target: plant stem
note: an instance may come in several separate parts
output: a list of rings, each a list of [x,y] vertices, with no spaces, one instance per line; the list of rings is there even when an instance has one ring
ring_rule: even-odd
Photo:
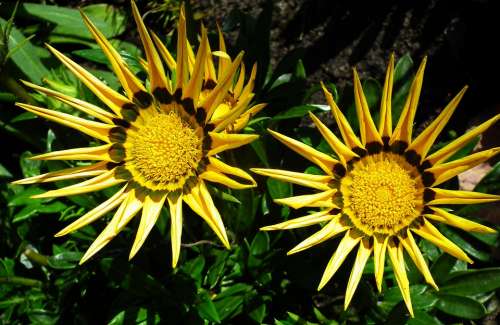
[[[48,260],[47,256],[43,255],[38,253],[29,247],[24,250],[23,254],[31,261],[43,266],[48,266]]]
[[[13,276],[8,276],[6,277],[0,277],[0,284],[15,284],[33,287],[40,287],[42,286],[42,282],[38,280],[28,278]]]

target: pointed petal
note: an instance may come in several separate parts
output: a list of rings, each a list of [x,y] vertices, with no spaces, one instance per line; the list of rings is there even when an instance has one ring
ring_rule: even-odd
[[[347,256],[360,241],[361,241],[362,237],[360,236],[356,236],[352,230],[348,230],[345,234],[343,238],[339,244],[334,254],[333,254],[326,267],[318,287],[318,291],[322,289],[329,281],[333,276],[344,261]]]
[[[426,170],[426,172],[430,172],[434,177],[435,181],[430,186],[436,186],[456,176],[461,173],[474,167],[488,160],[500,152],[500,147],[496,147],[491,149],[478,152],[460,159],[445,163],[439,164]]]
[[[129,255],[129,259],[132,259],[137,253],[144,243],[147,237],[153,228],[159,216],[167,195],[164,193],[153,192],[145,197],[144,206],[143,204],[142,214],[138,230],[131,250]]]
[[[184,85],[187,84],[188,78],[188,65],[189,65],[188,61],[187,44],[186,45],[187,38],[186,27],[186,23],[185,14],[182,6],[179,16],[177,31],[177,50],[176,57],[177,55],[176,66],[176,89],[183,89]]]
[[[424,161],[426,156],[434,142],[437,137],[446,125],[450,118],[454,112],[468,87],[466,86],[456,95],[433,122],[412,142],[407,150],[415,150],[420,156],[422,161]]]
[[[262,103],[253,106],[242,114],[240,116],[233,124],[232,127],[232,131],[234,132],[238,132],[244,128],[245,127],[246,127],[250,120],[264,108],[268,105],[266,103]]]
[[[378,131],[382,138],[390,138],[392,134],[392,92],[393,88],[394,68],[394,54],[391,54],[389,63],[387,68],[385,80],[383,89],[382,93],[380,109],[380,118]]]
[[[115,170],[111,170],[93,178],[77,184],[65,187],[55,190],[48,191],[44,193],[32,196],[32,198],[46,198],[75,195],[86,193],[100,190],[126,181],[127,180],[116,178],[114,174]]]
[[[444,147],[435,152],[426,158],[426,161],[428,161],[433,165],[437,165],[451,156],[472,140],[488,129],[488,128],[496,123],[500,118],[500,113],[470,131],[451,142]]]
[[[258,138],[260,136],[253,134],[235,134],[223,133],[209,132],[209,136],[212,138],[211,148],[208,153],[209,156],[212,156],[224,151],[231,149],[237,148],[246,144],[250,143]]]
[[[72,128],[95,138],[109,143],[110,141],[108,136],[110,130],[116,125],[111,125],[93,121],[91,121],[68,114],[23,103],[16,103],[16,105],[24,109],[37,115],[55,122]]]
[[[122,107],[127,104],[133,104],[127,98],[110,88],[97,78],[88,72],[82,67],[49,45],[46,45],[49,50],[81,81],[104,103],[117,115],[121,116],[120,112]]]
[[[287,255],[291,255],[307,249],[311,247],[319,244],[337,235],[350,229],[350,226],[342,224],[340,215],[337,215],[333,218],[320,230],[304,240],[297,245],[288,252],[287,251]]]
[[[401,242],[411,258],[421,273],[424,277],[427,283],[432,286],[435,290],[439,290],[434,280],[426,262],[412,234],[411,233],[410,229],[407,229],[407,237],[403,238],[400,237]]]
[[[461,229],[467,232],[492,233],[496,233],[496,230],[493,229],[478,223],[461,217],[450,213],[442,209],[434,207],[429,207],[435,212],[432,214],[425,214],[425,217],[430,219],[456,227]]]
[[[111,197],[73,222],[57,233],[54,237],[60,237],[77,230],[93,222],[101,217],[113,209],[124,201],[128,194],[129,193],[124,193],[127,186],[123,186],[122,188]]]
[[[175,60],[159,37],[153,32],[151,32],[151,35],[157,49],[158,49],[161,56],[171,71],[175,71],[176,67],[176,63],[177,64]]]
[[[378,291],[381,292],[382,290],[382,285],[385,263],[385,257],[387,246],[389,236],[384,236],[374,235],[374,262],[375,278]]]
[[[350,150],[350,148],[343,144],[328,127],[321,122],[313,113],[309,112],[309,115],[320,132],[332,149],[337,155],[344,166],[346,166],[346,162],[356,157],[360,157],[357,154]]]
[[[178,195],[177,197],[173,198],[170,196],[167,197],[169,205],[171,222],[171,235],[172,257],[172,267],[175,268],[177,264],[180,254],[182,231],[183,216],[182,209],[182,195]]]
[[[110,154],[111,149],[113,145],[111,144],[106,144],[106,145],[91,147],[77,148],[55,151],[47,153],[34,156],[29,159],[36,160],[94,160],[111,161],[115,161]]]
[[[275,203],[289,206],[295,209],[299,209],[303,207],[308,206],[313,203],[318,201],[322,201],[332,197],[337,191],[337,189],[331,189],[326,191],[318,193],[296,196],[287,198],[277,199],[274,200]]]
[[[62,170],[51,172],[19,180],[12,182],[12,184],[25,184],[42,183],[86,177],[99,175],[107,171],[106,162],[100,162],[95,164],[91,165],[84,166],[64,169]]]
[[[360,243],[355,262],[351,272],[347,286],[346,291],[344,306],[344,310],[347,309],[351,301],[355,291],[360,281],[364,268],[369,257],[372,251],[372,247],[370,247],[369,240],[365,238]]]
[[[320,190],[326,191],[331,189],[328,184],[333,179],[329,176],[307,174],[276,169],[251,168],[251,171],[260,175],[271,177],[282,181],[287,182]]]
[[[242,61],[240,68],[238,79],[235,85],[233,90],[233,94],[235,99],[238,99],[243,89],[245,77],[245,65]]]
[[[391,238],[388,243],[387,247],[392,265],[394,273],[397,283],[402,295],[404,301],[412,317],[414,315],[412,306],[411,301],[409,283],[406,272],[402,246],[397,247]]]
[[[334,166],[340,162],[326,154],[319,151],[301,142],[271,130],[269,128],[268,131],[274,137],[282,143],[291,149],[305,158],[316,164],[323,169],[324,172],[331,175]]]
[[[221,176],[229,182],[235,182],[231,184],[236,186],[235,188],[241,188],[239,189],[254,187],[257,185],[254,179],[247,173],[243,170],[239,168],[228,165],[218,159],[214,157],[208,157],[210,163],[207,168],[209,172],[215,172]],[[233,180],[229,178],[223,174],[227,174],[238,177],[240,179],[246,181],[246,184]],[[203,174],[199,176],[203,178]],[[226,185],[230,187],[232,186]]]
[[[96,41],[99,45],[111,64],[114,72],[127,94],[129,99],[132,99],[134,94],[140,91],[146,91],[140,80],[130,71],[122,57],[120,55],[106,38],[96,27],[85,14],[83,11],[80,11],[84,22]]]
[[[421,237],[431,242],[440,248],[447,253],[461,260],[471,264],[474,262],[464,253],[462,249],[448,239],[443,235],[428,221],[424,217],[424,224],[417,228],[410,229]]]
[[[435,195],[433,199],[426,204],[430,205],[451,204],[473,204],[494,202],[500,200],[500,196],[491,194],[481,193],[468,191],[452,190],[448,190],[437,188],[431,188]]]
[[[150,83],[150,88],[153,93],[156,88],[163,88],[168,89],[168,83],[165,76],[166,76],[161,60],[157,52],[141,17],[137,7],[134,1],[132,1],[132,11],[134,19],[136,23],[146,56],[148,64],[148,72]]]
[[[423,77],[427,59],[428,58],[424,57],[412,83],[409,93],[401,114],[397,125],[393,132],[390,140],[390,144],[392,144],[396,141],[402,141],[410,145],[412,139],[412,135],[413,123],[421,91],[423,81]]]
[[[302,217],[296,218],[280,223],[268,226],[262,227],[259,229],[262,231],[267,231],[280,230],[300,228],[305,227],[323,222],[329,221],[335,217],[335,215],[329,214],[330,210],[321,211]]]
[[[360,129],[361,140],[364,145],[368,143],[375,142],[383,143],[380,136],[373,121],[362,87],[359,77],[357,73],[356,69],[353,69],[354,79],[354,93],[356,110],[358,118]]]
[[[22,81],[23,84],[39,92],[51,97],[55,98],[60,101],[91,116],[95,117],[99,119],[103,122],[109,124],[114,124],[113,119],[118,117],[110,112],[104,110],[97,106],[76,98],[71,97],[59,92],[43,87],[36,85],[26,81]]]
[[[240,100],[235,107],[234,107],[225,114],[216,119],[218,120],[210,121],[216,125],[214,131],[215,132],[220,132],[224,130],[240,117],[243,112],[248,109],[249,104],[253,98],[253,94],[243,99]]]
[[[218,66],[218,72],[217,74],[219,77],[223,75],[223,73],[228,67],[231,62],[230,57],[228,61],[228,59],[223,57],[219,57]],[[219,37],[219,51],[225,53],[227,52],[223,35],[222,31],[219,25],[217,24],[218,33]]]
[[[252,95],[255,84],[256,75],[257,71],[257,63],[255,63],[252,67],[251,73],[249,79],[247,83],[244,87],[238,99],[241,100],[245,99],[246,97]]]
[[[117,233],[123,229],[140,210],[143,207],[147,193],[138,189],[133,189],[129,191],[127,198],[117,211],[115,215],[117,219],[116,230]]]
[[[204,76],[208,42],[206,29],[202,27],[202,35],[199,49],[198,49],[192,74],[191,73],[191,78],[187,86],[183,91],[182,98],[192,98],[195,104],[197,105],[199,96],[201,89]]]
[[[363,149],[364,147],[353,131],[347,120],[334,101],[331,93],[330,93],[322,82],[321,85],[327,101],[331,109],[333,115],[335,119],[340,131],[345,144],[350,148],[354,148],[358,147]]]

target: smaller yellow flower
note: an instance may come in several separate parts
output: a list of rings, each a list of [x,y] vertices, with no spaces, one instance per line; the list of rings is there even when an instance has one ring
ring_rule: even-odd
[[[275,202],[297,209],[305,207],[321,207],[321,211],[309,215],[262,228],[267,231],[298,228],[323,223],[327,223],[320,230],[291,249],[288,254],[300,252],[343,233],[343,238],[327,265],[319,285],[318,291],[327,284],[352,250],[358,246],[356,258],[347,286],[344,305],[346,310],[360,281],[366,261],[373,255],[377,288],[381,291],[386,251],[389,255],[397,282],[409,312],[413,316],[410,293],[403,252],[406,251],[431,287],[438,289],[414,237],[415,234],[429,241],[456,258],[472,264],[471,259],[456,245],[435,229],[434,223],[443,223],[469,231],[490,233],[494,230],[451,213],[438,206],[449,204],[471,204],[498,201],[500,196],[488,194],[435,188],[440,184],[490,158],[499,152],[500,148],[485,150],[457,160],[447,161],[457,151],[498,121],[500,115],[497,115],[433,153],[429,154],[430,149],[456,108],[465,91],[467,86],[446,106],[438,117],[416,138],[412,137],[413,122],[421,89],[426,58],[422,63],[416,75],[397,125],[392,128],[391,104],[394,67],[394,57],[390,58],[381,100],[379,126],[375,127],[358,75],[354,69],[354,96],[360,131],[360,139],[356,135],[324,85],[323,90],[341,134],[343,142],[315,116],[311,112],[310,117],[337,157],[333,157],[277,132],[268,130],[278,140],[322,169],[326,175],[314,175],[283,170],[253,168],[254,172],[280,180],[315,189],[317,193],[275,200]]]

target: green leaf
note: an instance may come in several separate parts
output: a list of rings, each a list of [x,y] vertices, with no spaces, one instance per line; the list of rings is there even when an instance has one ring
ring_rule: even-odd
[[[20,159],[20,163],[22,172],[24,177],[30,177],[35,176],[40,174],[40,171],[41,161],[28,159],[34,155],[30,152],[28,151],[21,153]]]
[[[417,309],[414,313],[414,318],[411,318],[407,323],[407,325],[442,325],[442,323],[436,318],[423,311]]]
[[[490,257],[490,254],[482,251],[480,251],[473,246],[468,241],[463,238],[458,233],[446,226],[440,225],[439,230],[448,238],[455,243],[467,253],[477,259],[483,261],[489,261]]]
[[[11,178],[13,177],[11,173],[0,163],[0,178]]]
[[[399,59],[395,67],[394,74],[394,92],[392,102],[392,121],[398,121],[405,102],[411,86],[412,78],[412,70],[414,63],[409,54],[407,54]]]
[[[274,116],[272,119],[276,121],[279,120],[283,120],[295,118],[301,118],[307,115],[308,111],[309,112],[315,111],[319,109],[326,111],[329,110],[329,106],[325,105],[309,104],[307,105],[303,105],[295,106],[289,109]]]
[[[40,83],[42,79],[50,74],[49,70],[45,66],[37,55],[33,54],[37,52],[36,48],[31,42],[27,41],[23,34],[17,28],[12,28],[11,32],[9,35],[9,49],[13,49],[22,43],[22,46],[13,53],[10,58],[14,63],[24,74],[31,81],[35,83]],[[5,23],[6,23],[4,19],[0,18],[0,26],[4,27]],[[47,50],[41,48],[37,50],[49,54]]]
[[[198,295],[201,296],[201,303],[200,303],[196,306],[198,313],[203,319],[218,323],[220,323],[221,320],[216,307],[214,303],[212,301],[209,296],[205,291]]]
[[[475,186],[474,191],[484,193],[488,193],[495,194],[500,192],[500,162],[497,162],[491,170],[483,177],[479,183]]]
[[[450,272],[458,260],[454,257],[444,252],[432,265],[430,270],[436,282],[440,284],[444,283],[450,276]]]
[[[456,276],[449,280],[440,288],[440,292],[464,296],[469,296],[477,294],[489,292],[500,288],[500,268],[487,268],[479,270],[469,270]]]
[[[291,196],[292,194],[292,185],[289,183],[278,180],[272,179],[273,178],[269,178],[266,180],[267,188],[272,199],[277,199]]]
[[[54,34],[76,37],[86,39],[94,39],[88,30],[78,10],[69,8],[31,3],[24,3],[21,9],[23,14],[45,21],[55,24],[57,26],[51,31]],[[90,19],[94,24],[107,38],[111,38],[120,34],[125,30],[125,17],[121,12],[112,6],[105,4],[88,5],[82,8],[83,12],[88,15]]]
[[[484,306],[475,300],[470,298],[457,296],[453,295],[449,295],[439,294],[439,300],[435,307],[439,310],[450,315],[462,318],[469,319],[478,319],[482,317],[486,314],[486,310]]]
[[[53,268],[56,269],[71,269],[77,266],[79,261],[83,255],[81,252],[73,252],[67,251],[49,257],[48,260],[48,265]]]
[[[257,232],[250,246],[250,253],[255,256],[257,256],[261,255],[266,252],[269,251],[270,247],[270,241],[269,236],[267,232]]]

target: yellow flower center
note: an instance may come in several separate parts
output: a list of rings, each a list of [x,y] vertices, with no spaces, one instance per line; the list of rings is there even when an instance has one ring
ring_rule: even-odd
[[[153,190],[176,190],[182,188],[188,177],[194,175],[197,167],[202,157],[202,141],[192,126],[181,118],[176,112],[172,111],[168,113],[155,113],[144,115],[144,121],[131,133],[127,143],[127,165],[131,170],[135,180],[141,185]]]
[[[370,235],[374,233],[394,234],[411,223],[419,215],[422,205],[422,196],[423,188],[418,171],[400,156],[390,153],[381,153],[365,157],[353,164],[351,169],[341,181],[341,190],[344,206],[344,210],[356,227]]]

